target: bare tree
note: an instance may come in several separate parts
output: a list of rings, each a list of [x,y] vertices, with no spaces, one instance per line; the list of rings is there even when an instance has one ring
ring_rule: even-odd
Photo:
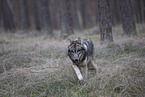
[[[70,5],[70,0],[59,0],[60,6],[60,12],[61,26],[61,33],[62,37],[66,37],[66,36],[74,33],[73,30],[72,18],[71,14],[70,10],[71,12]]]
[[[3,22],[5,31],[12,30],[10,31],[14,31],[16,28],[16,26],[14,17],[14,13],[10,0],[0,0],[0,7],[1,9]]]
[[[129,36],[136,35],[137,34],[136,30],[135,21],[134,20],[132,8],[130,0],[120,0],[120,7],[121,13],[122,23],[124,34],[125,35]]]
[[[100,28],[101,38],[101,43],[104,43],[113,41],[112,30],[112,22],[111,17],[110,4],[110,0],[98,0],[99,15]]]

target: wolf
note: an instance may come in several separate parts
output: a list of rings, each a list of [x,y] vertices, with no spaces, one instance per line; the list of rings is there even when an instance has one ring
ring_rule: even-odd
[[[83,80],[83,77],[81,73],[81,68],[84,67],[85,67],[85,72],[86,70],[85,74],[87,79],[88,68],[89,66],[93,66],[96,70],[96,74],[97,72],[97,66],[94,62],[93,58],[94,50],[94,46],[92,41],[88,39],[82,39],[79,37],[75,39],[72,39],[74,40],[69,39],[70,43],[70,45],[68,45],[67,49],[67,53],[72,62],[72,66],[74,70],[75,71],[77,76],[79,80]]]

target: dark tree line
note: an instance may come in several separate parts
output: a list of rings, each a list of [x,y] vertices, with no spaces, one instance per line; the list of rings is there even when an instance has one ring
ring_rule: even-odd
[[[14,31],[16,28],[15,19],[14,15],[14,11],[12,7],[11,2],[8,0],[1,0],[0,2],[0,6],[1,18],[2,23],[3,21],[3,26],[7,32],[7,30],[9,30]]]
[[[18,5],[19,17],[19,26],[20,30],[29,30],[30,28],[30,21],[28,12],[27,7],[28,9],[28,4],[26,0],[16,0],[18,1]]]
[[[113,41],[112,32],[112,26],[116,25],[117,24],[122,24],[123,29],[124,31],[124,35],[130,36],[135,35],[137,34],[136,30],[135,23],[145,23],[145,0],[0,0],[0,28],[2,28],[6,31],[13,31],[13,32],[18,29],[22,31],[28,31],[32,29],[34,29],[44,33],[44,34],[53,36],[53,30],[61,30],[62,34],[62,36],[67,36],[74,33],[74,30],[79,30],[86,29],[97,26],[98,24],[100,25],[101,41]]]

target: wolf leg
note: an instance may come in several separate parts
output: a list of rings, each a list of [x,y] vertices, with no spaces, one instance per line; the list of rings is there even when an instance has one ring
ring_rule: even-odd
[[[94,60],[91,60],[91,63],[96,70],[96,75],[98,73],[98,69],[97,66],[94,62]]]
[[[85,76],[87,80],[88,74],[88,67],[86,62],[86,68],[85,69],[86,71],[85,74],[86,72]]]
[[[84,62],[85,66],[85,79],[87,79],[88,75],[88,60],[89,58],[87,56]]]
[[[76,65],[72,65],[73,69],[74,69],[79,80],[83,80],[83,77],[79,69]]]

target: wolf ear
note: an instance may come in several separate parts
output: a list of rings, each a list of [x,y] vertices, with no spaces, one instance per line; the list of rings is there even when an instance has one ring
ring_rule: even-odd
[[[82,38],[78,37],[78,42],[81,43],[81,39]]]

